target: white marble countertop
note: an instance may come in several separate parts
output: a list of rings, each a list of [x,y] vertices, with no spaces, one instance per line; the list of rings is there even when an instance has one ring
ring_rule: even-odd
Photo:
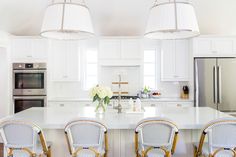
[[[149,101],[156,102],[192,102],[195,100],[191,99],[183,99],[176,97],[177,98],[173,97],[162,97],[158,98],[145,98],[147,99],[141,98],[141,101],[146,102],[151,102]],[[48,101],[51,102],[64,102],[62,101],[69,102],[92,102],[92,99],[87,99],[83,98],[85,99],[75,98],[67,98],[59,97],[55,97],[53,98],[48,98]],[[129,101],[129,99],[121,99],[124,101]],[[111,99],[114,100],[116,99]]]
[[[205,107],[200,107],[196,108],[192,107],[162,107],[164,108],[156,107],[145,107],[145,113],[126,113],[118,114],[116,110],[109,109],[105,114],[96,114],[94,111],[94,107],[78,107],[74,108],[68,107],[46,107],[42,108],[33,108],[29,109],[3,119],[25,120],[36,123],[43,129],[64,129],[64,127],[68,121],[81,117],[87,117],[94,118],[98,119],[102,121],[107,125],[109,129],[134,129],[136,125],[140,120],[144,118],[157,116],[164,117],[168,118],[175,122],[180,129],[200,129],[210,121],[218,118],[225,117],[230,117],[230,115],[223,113],[211,108]]]

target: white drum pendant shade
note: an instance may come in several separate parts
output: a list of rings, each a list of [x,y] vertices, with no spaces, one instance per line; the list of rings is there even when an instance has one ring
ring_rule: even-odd
[[[158,4],[151,8],[149,17],[145,34],[146,37],[154,39],[179,39],[190,38],[196,36],[200,34],[197,20],[193,6],[191,4],[182,2],[170,2],[168,3]]]
[[[47,9],[44,16],[44,19],[41,30],[41,36],[54,39],[68,40],[85,39],[93,36],[94,34],[93,28],[91,20],[89,11],[87,7],[83,5],[72,3],[55,3],[51,5],[47,7]]]

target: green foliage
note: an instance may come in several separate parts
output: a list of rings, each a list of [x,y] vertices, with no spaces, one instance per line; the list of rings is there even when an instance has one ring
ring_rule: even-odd
[[[150,88],[146,86],[145,86],[143,90],[143,94],[144,93],[146,94],[150,92]]]
[[[96,94],[93,98],[93,102],[98,101],[102,101],[100,100],[104,101],[104,104],[109,104],[110,103],[110,99],[107,95],[104,99],[102,99]]]

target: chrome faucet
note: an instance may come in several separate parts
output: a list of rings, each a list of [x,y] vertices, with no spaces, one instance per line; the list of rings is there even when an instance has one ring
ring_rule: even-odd
[[[118,99],[118,104],[115,108],[114,106],[113,108],[118,110],[118,113],[122,113],[122,109],[121,100],[121,75],[117,75],[119,76],[118,88],[119,86],[118,96],[117,101]]]

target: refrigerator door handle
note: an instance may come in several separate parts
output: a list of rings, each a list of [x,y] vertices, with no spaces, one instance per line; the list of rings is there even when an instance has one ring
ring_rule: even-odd
[[[221,100],[221,67],[219,66],[217,66],[217,102],[219,105],[222,101]]]
[[[216,66],[214,66],[213,69],[213,103],[216,104]]]

